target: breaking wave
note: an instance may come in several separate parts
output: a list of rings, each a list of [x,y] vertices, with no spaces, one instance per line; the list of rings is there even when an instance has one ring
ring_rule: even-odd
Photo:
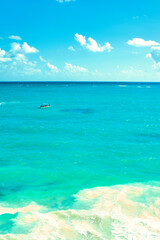
[[[132,240],[156,240],[160,239],[160,185],[156,184],[152,185],[138,184],[127,185],[110,187],[99,187],[91,189],[86,189],[79,192],[75,197],[75,201],[72,209],[61,211],[53,211],[44,207],[34,204],[21,208],[10,208],[0,207],[0,222],[2,227],[0,238],[2,240],[91,240],[110,240],[114,239],[119,240],[125,239]],[[10,224],[10,229],[9,233],[3,232],[5,224]],[[8,215],[8,220],[1,218],[5,215]]]

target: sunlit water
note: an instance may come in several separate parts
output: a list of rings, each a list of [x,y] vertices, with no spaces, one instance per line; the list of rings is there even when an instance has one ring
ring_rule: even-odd
[[[83,239],[106,240],[114,239],[145,240],[160,239],[160,84],[111,84],[49,83],[0,83],[0,215],[0,239],[35,240],[79,240]],[[44,103],[50,103],[52,108],[42,109],[37,108]]]

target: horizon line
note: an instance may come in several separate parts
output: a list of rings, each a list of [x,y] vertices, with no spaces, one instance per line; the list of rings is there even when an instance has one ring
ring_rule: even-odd
[[[116,83],[114,84],[119,83],[123,83],[123,84],[127,83],[127,84],[129,83],[134,84],[132,83],[137,83],[142,84],[140,83],[149,84],[155,83],[160,84],[160,80],[159,82],[155,81],[149,81],[151,82],[147,81],[97,81],[99,80],[95,81],[94,80],[92,81],[67,81],[63,80],[59,81],[31,81],[27,80],[25,81],[0,81],[0,83]]]

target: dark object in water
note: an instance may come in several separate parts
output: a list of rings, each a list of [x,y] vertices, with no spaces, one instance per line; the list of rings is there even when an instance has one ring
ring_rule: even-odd
[[[43,104],[39,107],[40,109],[47,108],[51,107],[51,105],[49,104]]]

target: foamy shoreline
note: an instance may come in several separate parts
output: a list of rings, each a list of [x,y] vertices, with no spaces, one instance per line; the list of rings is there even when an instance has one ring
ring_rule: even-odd
[[[18,213],[17,217],[13,219],[13,225],[11,229],[11,234],[0,235],[0,240],[54,240],[58,240],[62,239],[65,240],[74,239],[78,240],[85,239],[109,240],[114,239],[124,239],[145,240],[160,239],[160,187],[146,184],[128,184],[130,185],[125,185],[110,187],[101,187],[90,189],[86,189],[79,192],[76,196],[76,201],[72,209],[61,211],[47,211],[44,207],[34,204],[21,208],[14,208],[16,209],[0,207],[0,214],[6,214],[4,213],[13,214]]]

